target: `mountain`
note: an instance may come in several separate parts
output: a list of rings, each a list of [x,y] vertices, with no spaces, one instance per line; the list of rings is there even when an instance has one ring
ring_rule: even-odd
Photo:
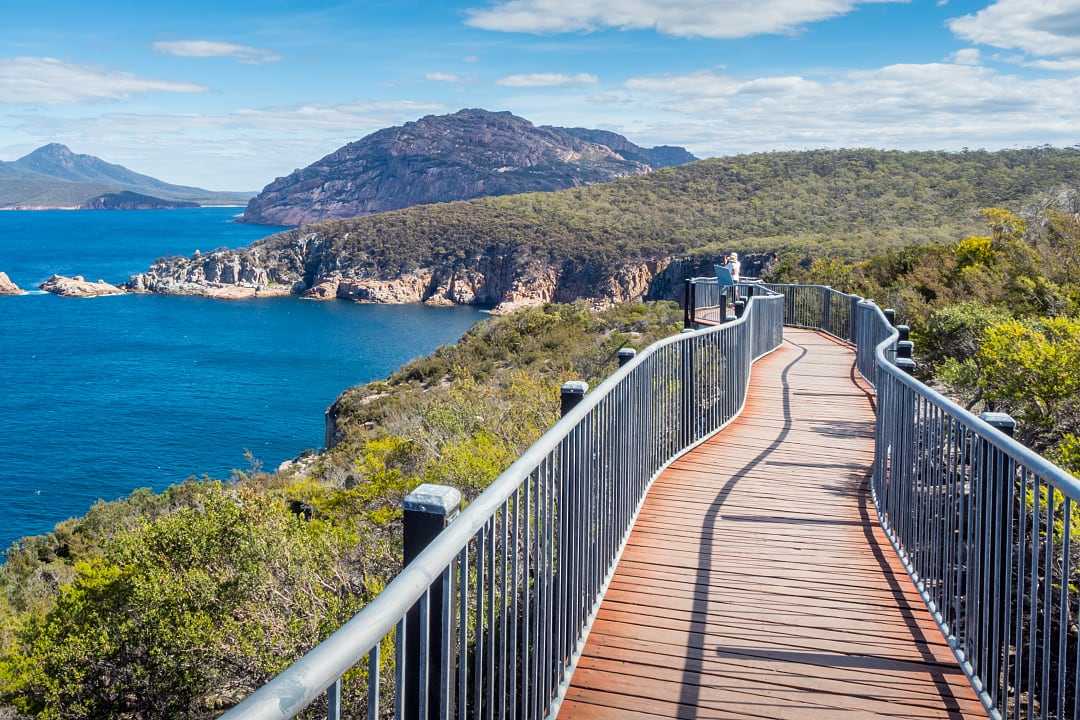
[[[711,274],[711,264],[722,252],[787,253],[797,259],[864,256],[915,242],[955,239],[979,230],[978,209],[991,206],[1029,207],[1048,191],[1080,185],[1080,150],[1037,148],[994,152],[920,152],[840,150],[764,153],[712,159],[608,182],[547,193],[532,193],[412,207],[368,216],[318,223],[268,237],[247,248],[162,260],[129,282],[136,291],[233,297],[295,293],[317,298],[344,298],[370,302],[482,305],[504,311],[525,305],[586,299],[602,303],[647,297],[673,297],[686,274]]]
[[[641,148],[618,134],[605,131],[539,126],[508,112],[465,109],[449,115],[425,117],[401,126],[383,129],[347,145],[307,167],[272,182],[250,202],[241,220],[254,223],[296,225],[332,218],[352,217],[416,205],[535,191],[551,191],[650,172],[654,169],[697,159],[680,147]]]
[[[648,165],[657,169],[690,163],[699,159],[684,148],[673,146],[658,146],[651,148],[644,148],[636,145],[623,136],[609,131],[576,127],[572,128],[553,127],[549,129],[569,134],[587,142],[607,146],[626,159]]]
[[[187,201],[199,204],[235,204],[245,202],[251,193],[220,192],[194,187],[171,184],[90,155],[73,153],[67,146],[57,143],[51,143],[37,149],[25,156],[10,162],[0,161],[0,208],[80,207],[91,199],[108,193],[129,191],[165,200]]]
[[[111,192],[94,197],[81,204],[80,209],[106,210],[133,210],[190,208],[199,207],[198,203],[180,200],[168,200],[129,191]]]

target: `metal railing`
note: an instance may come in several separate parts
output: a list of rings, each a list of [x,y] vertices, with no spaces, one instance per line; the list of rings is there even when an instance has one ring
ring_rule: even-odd
[[[651,345],[598,386],[537,441],[458,516],[361,612],[293,665],[224,715],[224,720],[281,720],[294,717],[314,702],[332,720],[340,718],[346,705],[370,717],[539,720],[555,713],[600,601],[651,480],[678,455],[719,430],[739,413],[746,399],[753,361],[782,344],[783,298],[766,292],[753,298],[739,319],[674,336]],[[419,663],[419,679],[406,680],[406,656]]]
[[[845,294],[823,285],[801,285],[764,283],[765,287],[785,296],[785,325],[822,330],[844,340],[854,343],[856,331],[857,307],[862,298],[856,295]]]
[[[721,285],[715,277],[694,277],[686,280],[684,299],[684,320],[687,326],[703,324],[713,324],[725,322],[731,317],[731,310],[738,311],[737,301],[745,302],[756,293],[770,295],[782,294],[766,286],[755,279],[741,281],[733,285]]]
[[[974,689],[992,718],[1038,718],[1058,720],[1080,717],[1080,647],[1077,630],[1080,619],[1080,544],[1072,538],[1080,518],[1080,483],[1068,473],[898,367],[897,352],[898,329],[877,304],[821,286],[768,285],[784,295],[788,323],[828,332],[855,345],[857,370],[876,388],[875,460],[870,490],[881,524]]]

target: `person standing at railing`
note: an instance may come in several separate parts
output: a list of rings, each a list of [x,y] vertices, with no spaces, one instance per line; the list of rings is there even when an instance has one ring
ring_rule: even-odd
[[[740,281],[741,264],[736,253],[731,251],[725,259],[725,266],[728,270],[736,284]]]
[[[731,297],[733,302],[739,299],[738,284],[740,277],[741,263],[739,262],[737,253],[732,252],[723,256],[721,263],[714,266],[718,284],[723,288],[727,287],[731,287]]]

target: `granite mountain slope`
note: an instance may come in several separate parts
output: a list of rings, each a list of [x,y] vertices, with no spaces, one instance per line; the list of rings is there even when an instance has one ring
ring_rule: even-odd
[[[467,109],[446,116],[428,116],[401,126],[383,129],[345,146],[309,166],[273,181],[249,203],[242,220],[254,223],[296,225],[328,219],[351,217],[423,204],[536,191],[550,191],[605,181],[697,159],[682,148],[665,147],[641,148],[620,135],[604,131],[537,126],[508,112]]]

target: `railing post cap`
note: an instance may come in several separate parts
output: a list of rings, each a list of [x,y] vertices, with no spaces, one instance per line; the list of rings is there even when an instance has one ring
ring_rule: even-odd
[[[443,516],[450,516],[459,509],[461,501],[461,493],[455,488],[448,486],[425,483],[420,485],[407,494],[403,502],[404,511],[419,512]]]
[[[687,334],[694,333],[697,331],[693,328],[685,328],[681,330],[680,334]]]
[[[561,387],[561,393],[564,395],[584,395],[588,392],[589,386],[587,382],[579,380],[566,381]]]
[[[913,359],[907,358],[897,358],[895,362],[896,367],[910,374],[913,374],[917,367],[916,363]]]
[[[1017,423],[1008,413],[1000,412],[987,412],[980,413],[979,417],[985,422],[993,427],[1011,435],[1015,430]]]
[[[634,358],[637,354],[637,350],[633,348],[627,347],[622,347],[617,351],[618,356],[624,358]]]

